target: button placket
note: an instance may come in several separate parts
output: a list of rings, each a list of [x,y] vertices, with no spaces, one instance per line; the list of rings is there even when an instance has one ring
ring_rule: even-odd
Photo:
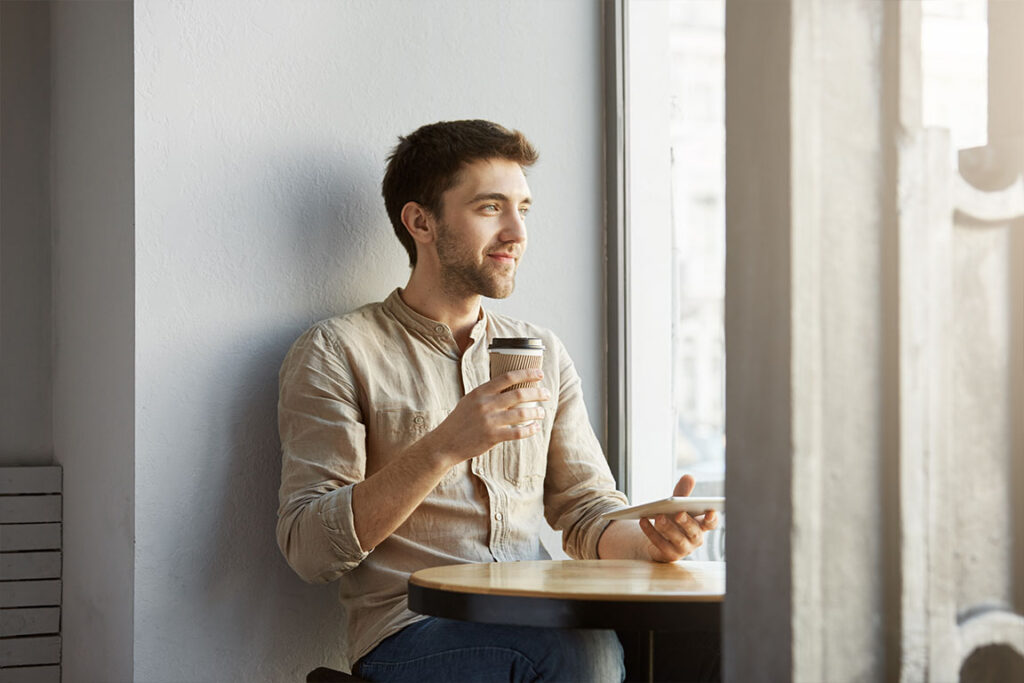
[[[488,486],[491,502],[491,506],[490,510],[491,514],[489,541],[488,543],[490,552],[497,560],[501,561],[501,550],[502,546],[501,539],[503,531],[501,522],[502,514],[499,508],[500,504],[500,494],[492,489]]]

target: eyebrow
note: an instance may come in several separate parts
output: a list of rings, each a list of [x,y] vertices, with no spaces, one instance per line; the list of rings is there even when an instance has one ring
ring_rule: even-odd
[[[466,202],[470,204],[483,200],[510,201],[509,197],[502,193],[495,192],[491,193],[481,193],[476,195]],[[532,198],[526,197],[519,203],[528,205],[532,204]]]

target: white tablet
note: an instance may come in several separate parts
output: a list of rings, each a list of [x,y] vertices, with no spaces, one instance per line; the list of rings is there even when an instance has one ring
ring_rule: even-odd
[[[684,511],[694,515],[702,514],[708,510],[714,510],[720,513],[725,511],[725,497],[670,497],[661,500],[612,511],[602,515],[606,519],[615,520],[649,518],[662,514],[671,514]]]

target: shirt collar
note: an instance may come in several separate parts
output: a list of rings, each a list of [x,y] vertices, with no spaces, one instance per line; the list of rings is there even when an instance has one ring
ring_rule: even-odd
[[[401,288],[396,288],[384,302],[384,308],[411,332],[433,346],[456,359],[459,359],[459,352],[450,328],[445,324],[431,319],[418,313],[406,304],[401,296]],[[470,336],[474,343],[467,351],[469,351],[486,337],[487,321],[487,316],[481,305],[480,317],[470,332]]]

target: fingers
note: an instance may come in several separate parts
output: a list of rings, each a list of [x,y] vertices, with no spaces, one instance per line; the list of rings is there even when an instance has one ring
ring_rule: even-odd
[[[651,521],[645,518],[641,518],[638,523],[646,536],[657,552],[652,553],[652,559],[659,561],[673,561],[680,556],[677,549],[655,529]]]
[[[545,374],[539,369],[522,369],[508,372],[492,379],[476,388],[473,393],[477,394],[486,401],[495,401],[491,405],[498,410],[507,410],[523,403],[536,403],[546,401],[551,398],[550,390],[538,384]],[[527,383],[533,385],[509,390],[510,386]]]
[[[712,510],[709,510],[705,512],[700,523],[701,528],[706,531],[710,531],[718,527],[718,517],[716,511]]]
[[[518,425],[526,422],[535,421],[543,421],[546,415],[546,411],[542,406],[534,405],[528,406],[521,406],[504,411],[502,418],[508,425]]]
[[[673,496],[683,496],[681,497],[689,496],[695,486],[695,479],[690,475],[685,473],[679,480],[675,486],[673,492]]]
[[[681,559],[691,553],[697,547],[678,532],[671,533],[674,539],[668,538],[660,527],[657,519],[653,524],[649,519],[644,518],[639,521],[640,527],[653,547],[650,554],[653,560],[663,562],[671,562]]]
[[[640,526],[650,542],[654,545],[657,551],[653,558],[660,561],[673,561],[685,557],[703,544],[703,535],[705,530],[699,522],[687,513],[679,513],[675,515],[658,515],[653,523],[646,519],[640,519]]]
[[[525,405],[505,410],[499,410],[491,413],[488,419],[489,424],[497,430],[500,440],[506,440],[509,428],[535,423],[542,424],[547,414],[545,409],[538,405]]]
[[[656,518],[655,527],[664,536],[678,545],[685,543],[691,544],[693,549],[702,545],[704,531],[696,519],[687,513],[682,512],[672,516],[662,515]]]
[[[695,486],[695,478],[688,474],[685,474],[679,479],[674,488],[673,495],[684,497],[689,496],[692,492]],[[709,531],[718,527],[718,518],[717,513],[713,510],[707,510],[703,515],[699,516],[700,520],[695,522],[702,531]]]
[[[540,403],[551,399],[551,392],[543,386],[534,386],[503,391],[511,386],[525,382],[537,382],[544,376],[540,369],[523,369],[507,372],[481,385],[462,398],[451,415],[457,417],[452,424],[460,423],[464,433],[471,433],[475,440],[472,450],[479,453],[501,442],[528,438],[543,431],[546,412]]]
[[[499,394],[495,399],[497,407],[504,409],[511,409],[523,403],[537,403],[550,400],[550,392],[546,387],[539,386],[516,389]]]
[[[543,371],[539,369],[521,369],[511,371],[500,375],[481,385],[479,388],[493,394],[497,394],[516,384],[538,382],[543,378]]]
[[[508,428],[507,440],[519,440],[528,438],[540,432],[543,429],[541,421],[534,421],[518,426],[512,426]]]
[[[547,412],[543,407],[536,403],[517,406],[507,409],[496,406],[482,417],[482,423],[487,424],[487,430],[495,443],[510,440],[525,438],[541,431],[543,427]]]

